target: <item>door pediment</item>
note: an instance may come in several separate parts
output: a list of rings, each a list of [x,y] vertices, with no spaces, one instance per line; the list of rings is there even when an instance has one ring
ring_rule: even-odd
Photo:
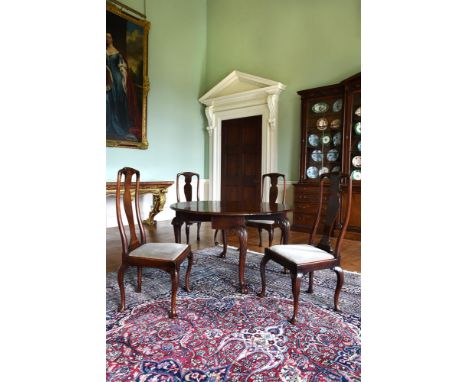
[[[243,99],[265,98],[269,95],[274,94],[278,94],[287,87],[281,83],[235,70],[226,77],[199,99],[200,102],[208,106],[213,106],[237,102]]]

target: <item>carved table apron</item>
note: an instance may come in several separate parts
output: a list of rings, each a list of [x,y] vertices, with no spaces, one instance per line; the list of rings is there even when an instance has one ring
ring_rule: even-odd
[[[166,200],[167,189],[175,182],[171,181],[154,181],[152,182],[140,182],[140,195],[150,193],[153,197],[153,201],[149,215],[149,217],[142,222],[148,225],[156,225],[154,218],[157,214],[163,210]],[[111,196],[115,196],[116,192],[116,182],[106,182],[106,197]],[[132,190],[131,196],[134,197],[134,191]]]
[[[183,202],[171,204],[170,208],[176,211],[176,215],[172,222],[176,243],[181,243],[181,227],[185,222],[196,221],[202,221],[211,222],[213,229],[228,230],[235,233],[239,239],[239,272],[240,292],[244,294],[248,292],[244,277],[247,248],[247,241],[246,218],[258,220],[274,220],[279,226],[281,230],[284,244],[288,243],[290,224],[286,215],[291,209],[286,204],[280,203],[254,203],[242,202],[196,201],[194,202]],[[220,256],[224,258],[227,248],[227,243],[224,239],[224,249]]]

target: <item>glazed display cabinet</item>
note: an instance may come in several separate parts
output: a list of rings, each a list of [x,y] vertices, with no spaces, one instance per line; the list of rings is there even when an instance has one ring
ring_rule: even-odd
[[[292,229],[297,231],[308,232],[313,224],[318,207],[319,185],[319,176],[324,173],[331,172],[341,172],[351,174],[353,181],[353,193],[351,214],[347,237],[353,239],[360,239],[361,223],[360,213],[361,207],[361,88],[360,73],[359,73],[337,84],[299,91],[301,98],[301,142],[300,181],[294,185],[294,195],[295,203]],[[340,215],[339,225],[344,217]]]

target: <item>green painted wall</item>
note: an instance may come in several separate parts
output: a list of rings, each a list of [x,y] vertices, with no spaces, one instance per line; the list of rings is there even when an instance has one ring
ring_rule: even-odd
[[[205,130],[206,122],[202,106],[197,99],[235,69],[284,83],[288,88],[280,95],[279,120],[279,171],[286,173],[289,180],[299,180],[300,132],[300,99],[296,92],[303,89],[335,83],[360,70],[360,0],[146,0],[146,15],[151,24],[149,39],[149,76],[151,87],[148,98],[148,150],[107,148],[107,180],[114,180],[118,169],[124,166],[132,166],[141,170],[143,180],[174,179],[177,172],[184,170],[198,171],[204,178],[208,177],[208,138]],[[144,9],[144,0],[125,0],[126,4],[142,13]]]
[[[118,169],[125,166],[135,167],[141,171],[142,180],[174,180],[176,172],[191,170],[203,174],[205,157],[205,125],[203,109],[197,100],[204,89],[206,62],[206,0],[147,0],[146,5],[146,15],[151,24],[149,35],[149,78],[151,87],[148,96],[148,116],[147,120],[149,148],[145,150],[116,148],[106,148],[107,172],[106,176],[108,181],[115,181]],[[144,12],[144,0],[126,0],[125,4],[140,12]]]
[[[360,0],[208,0],[208,33],[206,83],[203,93],[208,90],[235,69],[244,72],[284,83],[287,87],[280,97],[279,108],[279,171],[284,172],[289,180],[299,180],[300,132],[300,97],[295,93],[299,90],[336,83],[360,70]]]

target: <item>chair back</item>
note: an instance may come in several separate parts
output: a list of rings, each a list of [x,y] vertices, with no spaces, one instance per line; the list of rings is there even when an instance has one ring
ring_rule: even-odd
[[[267,173],[262,176],[262,189],[261,200],[264,201],[264,196],[265,182],[266,178],[270,178],[270,183],[269,194],[268,199],[269,203],[278,203],[278,193],[279,195],[278,184],[279,178],[283,178],[280,187],[281,185],[283,193],[282,191],[281,203],[285,203],[286,187],[285,175],[280,173]]]
[[[142,224],[139,201],[140,173],[137,169],[126,167],[118,170],[116,192],[116,206],[118,225],[122,243],[122,258],[128,256],[128,253],[146,242],[145,232]],[[124,224],[122,219],[121,202],[123,200],[123,206],[128,225],[130,236],[130,243],[128,240]],[[135,216],[139,229],[139,238],[138,238],[135,225]],[[136,182],[132,184],[132,179],[135,174]],[[123,188],[123,199],[122,197],[122,187]]]
[[[352,192],[352,179],[347,175],[333,172],[320,175],[319,206],[315,222],[309,236],[309,244],[313,246],[315,238],[320,224],[322,228],[322,235],[317,247],[328,252],[338,258],[340,257],[340,252],[343,240],[346,233],[350,217]],[[333,233],[337,219],[340,214],[340,210],[344,219],[340,229],[338,237],[334,248],[332,247],[330,239]],[[324,185],[327,180],[329,183],[329,193],[326,201],[324,197]],[[346,197],[346,203],[343,205],[343,197]],[[324,219],[322,224],[319,223]]]
[[[179,178],[183,175],[185,182],[185,184],[183,188],[185,200],[189,202],[192,201],[192,178],[195,177],[196,179],[196,201],[200,201],[199,192],[199,174],[192,172],[182,172],[177,174],[176,181],[176,192],[177,202],[181,201],[180,195]]]

